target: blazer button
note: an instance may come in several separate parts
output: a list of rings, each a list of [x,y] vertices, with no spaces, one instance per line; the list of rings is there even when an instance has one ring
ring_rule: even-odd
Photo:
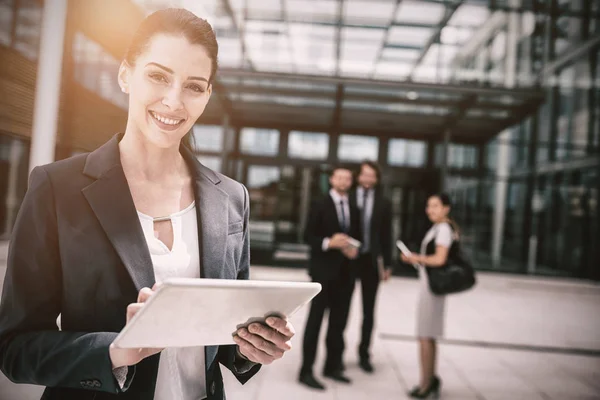
[[[98,388],[100,388],[102,386],[101,381],[100,381],[96,379],[95,379],[92,381],[93,387]]]
[[[210,388],[210,392],[211,396],[215,394],[216,388],[216,384],[214,380],[211,384]]]
[[[80,386],[84,387],[82,388],[87,388],[87,381],[83,380],[81,381],[80,382]]]

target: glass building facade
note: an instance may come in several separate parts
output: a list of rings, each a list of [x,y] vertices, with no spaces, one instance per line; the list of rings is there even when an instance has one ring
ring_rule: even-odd
[[[382,188],[393,204],[392,222],[394,235],[415,246],[427,224],[423,211],[428,193],[446,190],[452,195],[454,216],[462,230],[465,247],[478,269],[600,279],[599,231],[600,151],[600,3],[594,0],[396,1],[322,0],[307,6],[304,1],[254,2],[212,0],[196,1],[127,0],[142,15],[165,6],[185,6],[207,18],[216,30],[220,48],[218,84],[204,115],[191,132],[198,159],[205,165],[244,183],[250,192],[252,253],[254,262],[281,265],[305,265],[307,254],[302,234],[310,202],[328,191],[328,169],[339,162],[356,168],[363,159],[377,161],[382,167]],[[13,90],[14,105],[0,102],[0,113],[15,119],[0,123],[0,190],[3,194],[0,225],[7,239],[26,186],[40,26],[44,2],[32,0],[0,0],[0,53],[9,60],[0,75],[1,90]],[[123,48],[69,19],[65,48],[65,76],[63,86],[70,106],[78,99],[87,109],[102,110],[91,142],[76,136],[79,116],[61,108],[59,134],[62,157],[94,149],[106,136],[124,128],[128,100],[115,82]],[[77,18],[79,10],[69,10],[69,18]]]

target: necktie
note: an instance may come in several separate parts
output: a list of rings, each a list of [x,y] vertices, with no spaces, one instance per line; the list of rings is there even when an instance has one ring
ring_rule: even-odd
[[[340,200],[341,218],[341,227],[343,232],[347,232],[347,228],[348,228],[345,214],[344,201],[342,200]]]

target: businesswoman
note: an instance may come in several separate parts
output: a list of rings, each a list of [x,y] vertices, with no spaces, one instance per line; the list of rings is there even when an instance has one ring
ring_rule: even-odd
[[[263,365],[281,357],[289,347],[294,328],[284,319],[269,318],[266,325],[255,324],[235,332],[236,345],[178,349],[119,349],[111,345],[117,334],[152,294],[156,284],[170,277],[245,279],[249,278],[248,193],[244,186],[201,165],[182,141],[202,113],[210,97],[217,68],[218,43],[209,23],[182,9],[167,9],[148,16],[137,29],[118,73],[118,83],[129,96],[128,120],[124,134],[118,134],[94,152],[35,168],[13,231],[0,311],[0,361],[2,371],[14,382],[47,386],[42,399],[225,399],[219,363],[231,370],[240,382],[245,383]],[[55,322],[61,314],[60,330]]]
[[[449,250],[453,241],[458,239],[458,226],[448,217],[451,207],[449,195],[444,194],[436,194],[428,198],[426,209],[426,214],[433,225],[427,232],[423,238],[419,254],[414,254],[409,257],[402,255],[402,261],[418,266],[420,284],[416,326],[419,343],[421,375],[420,384],[413,389],[409,394],[412,398],[426,398],[432,395],[438,395],[441,388],[441,381],[436,374],[436,365],[437,353],[436,338],[443,336],[445,307],[445,296],[434,295],[429,288],[427,273],[425,268],[431,268],[440,267],[446,264]]]

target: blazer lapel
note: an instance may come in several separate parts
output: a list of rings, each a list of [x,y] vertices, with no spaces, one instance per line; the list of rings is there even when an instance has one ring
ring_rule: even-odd
[[[229,195],[217,186],[221,181],[217,174],[200,164],[194,155],[186,148],[182,146],[180,150],[194,176],[195,187],[194,185],[196,207],[198,218],[199,239],[201,268],[200,277],[214,279],[223,278],[224,264],[226,251],[229,221],[228,217],[229,205]]]
[[[113,139],[88,156],[84,170],[85,174],[98,179],[81,191],[85,197],[128,272],[138,292],[142,287],[153,287],[155,279],[152,262],[146,242],[135,208],[128,184],[121,165],[118,144],[119,139],[117,134]]]
[[[199,236],[201,255],[201,277],[218,279],[223,277],[223,267],[225,258],[228,230],[228,195],[217,187],[205,177],[201,176],[196,179],[195,193],[197,208],[199,223]]]

